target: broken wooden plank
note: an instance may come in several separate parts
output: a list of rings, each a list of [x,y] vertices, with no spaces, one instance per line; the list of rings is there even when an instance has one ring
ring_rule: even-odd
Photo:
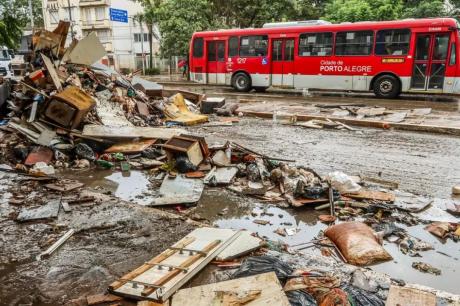
[[[142,140],[126,142],[119,143],[112,146],[105,150],[105,153],[137,153],[141,152],[145,150],[156,142],[156,139],[144,139]]]
[[[394,123],[383,121],[360,119],[356,119],[333,117],[329,116],[313,115],[297,115],[297,121],[308,121],[317,119],[320,120],[324,120],[328,118],[337,122],[341,122],[353,126],[357,126],[373,128],[386,129],[392,128],[399,130],[422,132],[442,134],[448,134],[460,136],[460,128],[456,127],[452,127],[432,125],[422,124],[400,123]],[[273,113],[269,112],[261,112],[238,110],[245,116],[264,118],[269,119],[273,119]]]
[[[104,303],[114,302],[123,300],[123,298],[112,294],[97,294],[95,295],[87,296],[86,299],[87,299],[87,303],[89,306],[94,305],[96,305]]]
[[[374,200],[389,202],[394,202],[395,200],[395,195],[391,193],[379,191],[366,190],[362,188],[359,192],[351,194],[344,194],[345,197],[350,197],[348,198],[363,200],[361,199]]]
[[[384,306],[397,306],[401,305],[420,306],[436,306],[436,296],[429,292],[425,292],[414,288],[400,287],[392,285],[390,288],[387,300]]]
[[[290,304],[274,272],[260,274],[253,276],[241,278],[195,287],[183,289],[179,290],[173,297],[172,306],[190,305],[190,301],[193,301],[193,306],[224,305],[267,306],[265,305],[289,306]],[[244,303],[242,304],[222,304],[223,292],[225,292],[226,299],[231,298],[231,301],[239,301]]]
[[[113,126],[91,125],[85,125],[83,131],[83,136],[88,136],[93,137],[115,139],[133,139],[137,138],[158,139],[167,140],[174,136],[178,136],[181,134],[186,133],[186,131],[182,129],[172,128],[160,128],[146,127],[124,126]]]
[[[58,75],[54,65],[51,60],[50,58],[49,58],[45,55],[41,53],[42,54],[40,54],[43,60],[43,62],[53,82],[53,83],[58,91],[62,91],[62,86],[61,81]]]

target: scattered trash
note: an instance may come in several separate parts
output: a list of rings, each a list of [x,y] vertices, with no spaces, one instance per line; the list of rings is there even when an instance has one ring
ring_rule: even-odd
[[[441,275],[441,270],[434,267],[429,264],[421,262],[413,262],[412,265],[413,268],[418,270],[422,272],[437,275]]]
[[[380,245],[375,232],[368,226],[363,223],[357,222],[346,222],[330,227],[325,231],[325,235],[334,243],[346,259],[348,263],[358,265],[369,265],[381,261],[391,260],[392,258],[390,254]]]
[[[227,229],[200,228],[195,230],[178,242],[159,255],[150,260],[140,267],[122,277],[120,280],[116,281],[109,286],[109,290],[115,294],[130,297],[137,299],[147,298],[152,300],[165,301],[171,296],[183,285],[210,262],[236,239],[242,233]]]
[[[40,261],[41,259],[49,256],[54,252],[68,240],[75,232],[73,229],[71,229],[68,231],[57,241],[44,252],[37,256],[37,260]]]

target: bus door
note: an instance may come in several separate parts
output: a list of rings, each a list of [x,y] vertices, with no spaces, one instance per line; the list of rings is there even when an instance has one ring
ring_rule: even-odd
[[[417,90],[434,90],[438,91],[443,89],[444,84],[444,80],[447,64],[450,33],[433,33],[431,34],[418,34],[416,38],[415,57],[411,84],[411,88]]]
[[[207,84],[225,84],[226,69],[225,50],[226,50],[225,45],[225,41],[208,41],[207,44]]]
[[[272,41],[271,72],[271,85],[273,86],[294,87],[294,52],[295,40],[290,38],[288,39],[275,39]]]

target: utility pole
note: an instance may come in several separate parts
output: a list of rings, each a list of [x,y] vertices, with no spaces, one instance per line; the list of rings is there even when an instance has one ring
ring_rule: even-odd
[[[143,73],[145,76],[145,62],[144,45],[144,35],[143,26],[143,22],[140,22],[141,34],[141,44],[142,62],[142,67]]]
[[[30,19],[32,31],[33,34],[34,32],[34,17],[32,7],[32,0],[28,0],[29,9]]]
[[[68,7],[69,13],[69,18],[71,29],[71,37],[73,41],[74,38],[74,33],[72,17],[71,8],[70,0],[67,0]],[[30,1],[32,0],[28,0]]]

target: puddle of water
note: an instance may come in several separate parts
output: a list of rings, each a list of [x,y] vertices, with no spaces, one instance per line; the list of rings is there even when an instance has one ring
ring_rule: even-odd
[[[120,172],[114,172],[110,170],[89,170],[91,171],[76,172],[78,173],[72,172],[66,173],[66,178],[75,179],[85,184],[85,186],[92,188],[102,188],[106,191],[110,191],[115,196],[125,201],[128,201],[144,205],[149,204],[152,200],[149,177],[146,172],[138,171],[131,171],[126,173]]]

